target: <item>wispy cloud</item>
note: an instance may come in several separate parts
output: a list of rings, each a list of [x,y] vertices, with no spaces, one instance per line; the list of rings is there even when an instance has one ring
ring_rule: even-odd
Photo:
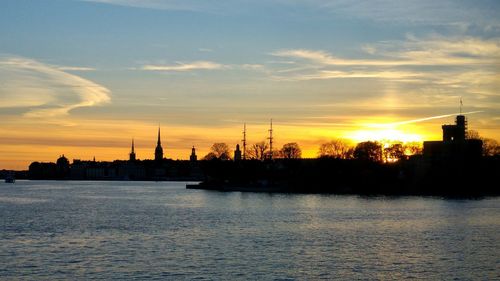
[[[302,60],[321,65],[344,66],[427,66],[450,65],[462,65],[485,64],[499,63],[500,57],[500,39],[484,40],[470,37],[462,38],[444,38],[440,37],[423,39],[422,40],[410,37],[408,41],[398,41],[382,42],[377,44],[365,45],[361,48],[372,56],[379,55],[375,58],[358,59],[340,58],[322,50],[292,49],[275,51],[270,54],[277,57]]]
[[[176,72],[180,72],[200,70],[217,70],[229,68],[231,66],[220,64],[215,62],[207,61],[196,61],[188,63],[178,62],[177,64],[171,65],[150,65],[152,64],[145,65],[140,68],[141,70],[152,71],[162,71],[167,72],[171,71]]]
[[[132,70],[154,71],[157,72],[186,72],[204,70],[235,70],[258,71],[266,71],[266,66],[262,64],[223,64],[215,62],[209,61],[194,61],[192,62],[178,62],[175,64],[146,64],[138,68],[129,68]]]
[[[42,63],[36,60],[22,57],[2,56],[0,60],[0,107],[9,108],[25,108],[24,117],[35,118],[49,119],[68,114],[71,110],[82,107],[94,106],[104,104],[110,101],[110,90],[103,86],[82,77],[62,71],[60,67]]]
[[[240,66],[242,69],[251,70],[261,70],[265,68],[265,66],[261,64],[243,64]]]
[[[412,25],[428,25],[451,26],[460,32],[478,26],[485,30],[499,30],[500,24],[498,17],[499,2],[494,0],[463,1],[443,0],[439,1],[431,0],[405,1],[383,0],[360,0],[356,1],[344,0],[261,0],[251,1],[251,5],[245,0],[160,0],[81,0],[81,1],[138,8],[143,8],[161,10],[188,11],[226,14],[243,13],[247,10],[251,10],[252,7],[258,8],[273,6],[278,7],[282,10],[290,9],[296,12],[298,9],[314,11],[315,15],[329,15],[333,14],[338,17],[344,17],[349,19],[368,20],[378,22]],[[249,9],[241,9],[243,5]]]
[[[218,1],[210,0],[206,1],[188,0],[181,0],[183,1],[175,0],[81,0],[87,2],[94,2],[98,3],[114,5],[130,7],[163,10],[191,11],[197,11],[210,12],[214,11],[214,7],[216,7],[219,5]]]
[[[57,66],[57,70],[58,69],[62,71],[95,71],[96,69],[91,67],[87,67],[73,66]]]
[[[424,72],[415,70],[419,67],[438,67],[442,66],[453,67],[498,67],[500,63],[500,39],[485,40],[477,38],[467,37],[455,38],[433,37],[420,39],[409,35],[406,41],[386,41],[361,47],[368,55],[364,58],[344,58],[336,56],[323,50],[293,49],[278,50],[271,53],[272,56],[283,58],[294,61],[296,65],[292,68],[277,69],[277,73],[287,73],[287,75],[278,75],[277,78],[297,80],[348,78],[357,78],[361,77],[374,78],[397,79],[422,77]]]
[[[198,51],[201,52],[213,52],[213,50],[208,48],[198,48]]]
[[[294,74],[283,76],[272,76],[273,80],[284,81],[292,81],[315,80],[329,79],[350,78],[370,78],[385,79],[400,80],[405,79],[405,80],[418,78],[423,76],[423,74],[419,73],[404,71],[362,71],[334,71],[322,70],[313,73],[307,74]]]

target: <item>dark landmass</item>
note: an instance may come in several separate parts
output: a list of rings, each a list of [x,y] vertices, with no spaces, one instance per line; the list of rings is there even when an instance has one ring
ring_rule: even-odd
[[[381,163],[358,160],[328,159],[281,159],[263,162],[250,160],[237,162],[227,161],[205,161],[201,163],[201,168],[205,173],[206,179],[198,185],[188,185],[187,188],[227,191],[310,193],[358,194],[367,195],[424,195],[470,197],[487,196],[495,196],[500,195],[497,178],[500,171],[500,157],[486,157],[471,161],[437,161],[420,156],[416,156],[409,159],[395,163]]]
[[[420,195],[465,197],[500,196],[500,189],[498,185],[498,176],[500,172],[500,156],[483,157],[483,140],[469,137],[465,115],[457,115],[453,125],[442,125],[443,137],[442,141],[427,141],[423,143],[423,154],[407,157],[401,154],[397,161],[390,163],[383,163],[380,149],[376,143],[368,142],[358,144],[354,152],[354,159],[334,159],[330,158],[310,159],[282,159],[263,161],[217,161],[201,163],[206,179],[198,185],[189,185],[188,188],[228,191],[311,193],[357,194],[368,195]]]
[[[74,160],[72,164],[63,156],[55,163],[32,162],[28,171],[15,172],[16,179],[47,180],[140,180],[163,181],[201,181],[199,185],[188,185],[187,188],[226,191],[259,192],[312,193],[378,195],[417,195],[475,197],[500,195],[500,189],[498,185],[498,176],[500,172],[500,156],[484,157],[459,153],[444,154],[428,153],[417,155],[392,163],[384,163],[361,159],[339,159],[327,158],[305,159],[241,160],[237,161],[216,159],[197,161],[175,160],[164,159],[160,161],[144,160],[103,162]],[[10,172],[3,170],[0,174],[3,178]]]
[[[17,179],[29,179],[28,172],[27,170],[18,171],[12,170],[7,170],[3,169],[5,170],[0,170],[0,179],[5,179],[8,177],[13,177]]]

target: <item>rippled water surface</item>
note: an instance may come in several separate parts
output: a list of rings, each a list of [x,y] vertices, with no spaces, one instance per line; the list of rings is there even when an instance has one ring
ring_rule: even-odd
[[[467,279],[500,279],[500,198],[489,198],[478,200],[447,200],[436,198],[408,197],[403,198],[342,196],[235,193],[224,193],[185,189],[185,183],[163,182],[81,182],[19,181],[14,184],[0,183],[0,279],[101,279],[242,280],[391,279],[412,278],[434,280]]]

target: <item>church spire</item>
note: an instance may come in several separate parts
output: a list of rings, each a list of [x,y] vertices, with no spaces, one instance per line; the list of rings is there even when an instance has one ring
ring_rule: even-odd
[[[134,139],[132,139],[131,151],[129,155],[129,161],[134,161],[136,160],[136,156],[134,146]]]
[[[160,133],[160,125],[158,128],[158,134],[157,145],[160,146],[161,146]]]
[[[158,161],[162,161],[163,159],[163,149],[161,145],[160,132],[160,127],[158,127],[158,136],[157,145],[155,149],[155,160]]]

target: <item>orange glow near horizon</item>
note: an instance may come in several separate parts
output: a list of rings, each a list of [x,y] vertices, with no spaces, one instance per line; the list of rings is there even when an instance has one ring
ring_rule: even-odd
[[[52,124],[35,123],[19,120],[4,123],[0,131],[0,169],[26,170],[31,162],[55,162],[58,157],[63,154],[71,161],[75,159],[90,160],[94,157],[99,161],[126,160],[130,151],[131,139],[135,138],[135,148],[138,159],[150,159],[154,158],[158,125],[152,122],[125,120],[95,120],[69,119],[73,126],[64,126]],[[346,119],[344,124],[332,123],[288,123],[275,120],[273,125],[275,141],[274,149],[280,149],[282,145],[292,142],[298,143],[302,151],[302,158],[317,158],[320,145],[334,139],[344,139],[354,144],[365,141],[378,141],[384,144],[396,142],[416,142],[421,143],[426,140],[441,140],[441,124],[451,123],[453,119],[428,121],[415,123],[402,122],[400,117],[360,117],[357,122]],[[161,138],[166,158],[188,160],[192,146],[196,147],[199,160],[209,152],[212,143],[223,142],[227,143],[231,151],[235,149],[236,144],[241,144],[243,125],[238,122],[227,123],[223,126],[206,127],[202,126],[174,125],[162,121]],[[261,141],[267,141],[269,125],[266,121],[259,123],[247,123],[247,140],[248,146]],[[496,132],[481,129],[480,133]],[[499,137],[491,133],[488,137]]]
[[[63,154],[71,161],[75,159],[90,160],[94,157],[99,161],[126,160],[130,151],[131,139],[135,139],[136,154],[138,159],[153,159],[156,142],[157,124],[123,121],[102,123],[75,122],[76,126],[44,126],[44,133],[40,135],[38,127],[29,124],[17,125],[22,129],[14,130],[13,126],[5,126],[0,129],[0,134],[11,136],[0,139],[0,169],[7,169],[26,170],[31,162],[55,162],[58,157]],[[302,150],[302,157],[307,158],[317,157],[320,145],[333,139],[341,138],[352,141],[353,144],[364,141],[382,141],[420,142],[430,139],[436,139],[436,135],[423,134],[424,128],[411,124],[390,127],[386,127],[368,122],[363,125],[353,125],[337,127],[332,127],[327,124],[311,126],[298,124],[292,125],[274,122],[275,149],[279,149],[284,143],[297,142]],[[173,126],[165,125],[161,127],[162,143],[166,158],[177,159],[189,159],[192,145],[196,147],[199,160],[208,153],[211,145],[216,142],[226,142],[232,151],[241,141],[242,125],[236,124],[223,127],[201,127]],[[260,141],[267,141],[269,124],[265,123],[258,124],[247,124],[247,137],[249,146]]]

